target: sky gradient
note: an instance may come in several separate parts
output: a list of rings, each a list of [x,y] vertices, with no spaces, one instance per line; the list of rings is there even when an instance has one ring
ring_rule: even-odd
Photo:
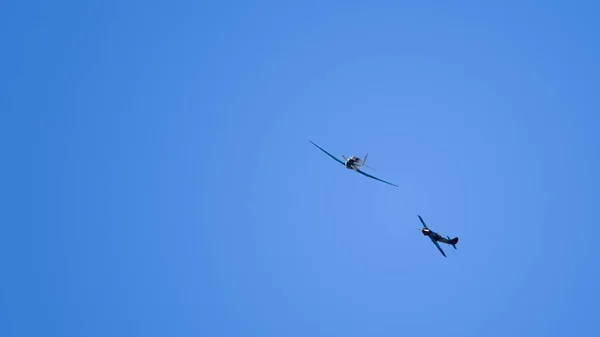
[[[0,5],[1,66],[2,214],[0,233],[0,336],[264,336],[570,336],[597,336],[600,267],[596,237],[600,160],[598,5],[593,2],[500,2],[484,6],[476,2],[447,3],[340,2],[162,2],[152,1],[111,1],[7,2]],[[399,185],[398,189],[350,172],[309,143],[309,139],[335,155],[368,155],[376,176]],[[444,245],[447,259],[420,232],[419,213],[434,231],[461,238],[456,250]]]

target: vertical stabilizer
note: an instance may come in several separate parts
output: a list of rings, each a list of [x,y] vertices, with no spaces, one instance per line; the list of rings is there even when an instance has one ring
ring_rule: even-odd
[[[448,235],[447,237],[448,239],[450,244],[455,248],[453,249],[457,249],[455,245],[456,245],[458,241],[458,237],[456,237],[453,239],[451,239]]]

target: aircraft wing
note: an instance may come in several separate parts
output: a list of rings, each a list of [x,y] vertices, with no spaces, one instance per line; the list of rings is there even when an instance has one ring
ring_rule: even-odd
[[[389,182],[383,180],[368,174],[360,170],[357,171],[357,172],[364,175],[368,177],[382,182],[396,187],[400,187],[399,186]]]
[[[338,162],[343,165],[345,165],[345,163],[341,160],[337,158],[319,146],[311,141],[310,142],[325,153],[332,158]]]
[[[439,250],[444,257],[447,257],[443,250],[442,249],[439,245],[434,239],[430,238],[431,240],[434,244]]]
[[[424,221],[423,220],[419,214],[418,216],[419,218],[424,227],[424,228],[428,228]]]

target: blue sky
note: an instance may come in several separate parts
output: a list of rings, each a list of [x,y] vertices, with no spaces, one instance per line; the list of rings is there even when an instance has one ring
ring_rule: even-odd
[[[20,3],[13,1],[0,5],[1,62],[2,218],[0,229],[0,336],[436,336],[595,336],[600,296],[600,268],[596,238],[600,159],[598,155],[599,85],[598,5],[591,2],[535,3],[531,2],[471,3],[316,2],[312,3],[155,1]],[[401,186],[397,189],[346,170],[310,144],[310,139],[336,155],[368,155],[375,174]],[[449,258],[443,258],[428,239],[419,234],[418,213],[434,231],[461,238],[457,250],[444,248]]]

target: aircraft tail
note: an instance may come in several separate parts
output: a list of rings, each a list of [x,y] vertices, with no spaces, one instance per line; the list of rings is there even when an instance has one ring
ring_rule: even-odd
[[[456,237],[452,239],[448,236],[447,237],[449,241],[449,245],[450,244],[455,248],[453,249],[457,249],[455,245],[457,244],[459,239],[457,238],[459,237]]]

